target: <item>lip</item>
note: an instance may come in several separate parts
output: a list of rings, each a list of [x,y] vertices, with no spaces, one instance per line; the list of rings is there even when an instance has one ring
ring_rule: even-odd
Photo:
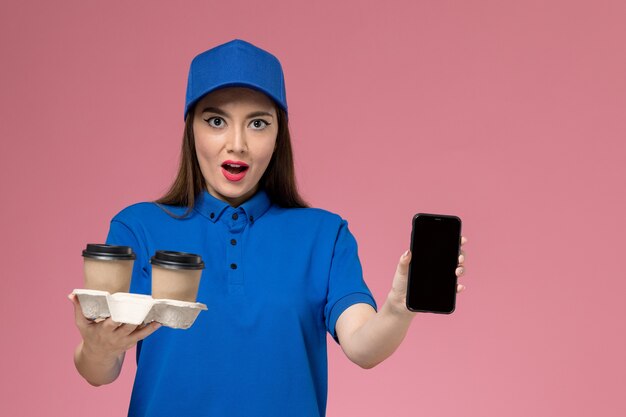
[[[224,168],[222,167],[221,169],[224,176],[230,181],[236,182],[242,180],[245,176],[247,172],[247,170],[241,172],[237,174],[233,174],[229,172]]]
[[[226,160],[222,162],[221,166],[223,166],[225,164],[234,164],[243,166],[248,167],[250,166],[246,163],[242,161],[241,161]]]
[[[249,169],[249,166],[249,165],[242,161],[225,160],[222,164],[221,170],[226,179],[232,182],[237,182],[242,180],[245,176]],[[233,174],[228,171],[223,167],[226,164],[233,164],[240,165],[247,168],[247,169],[237,174]]]

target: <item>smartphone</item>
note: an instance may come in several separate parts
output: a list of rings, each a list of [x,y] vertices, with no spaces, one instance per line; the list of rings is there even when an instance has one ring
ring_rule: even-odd
[[[457,280],[456,270],[460,253],[461,227],[461,220],[458,216],[435,214],[419,213],[414,216],[412,222],[411,247],[412,257],[409,265],[406,304],[408,309],[417,312],[426,312],[448,314],[452,313],[455,308]]]

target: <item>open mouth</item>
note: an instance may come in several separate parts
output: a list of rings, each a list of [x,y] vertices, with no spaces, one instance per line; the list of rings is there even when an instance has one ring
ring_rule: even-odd
[[[235,164],[223,164],[222,167],[227,171],[232,174],[238,174],[243,172],[247,170],[249,167],[247,166]]]

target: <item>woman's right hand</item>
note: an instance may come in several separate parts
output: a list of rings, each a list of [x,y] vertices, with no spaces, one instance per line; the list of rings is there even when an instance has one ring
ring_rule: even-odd
[[[103,357],[118,355],[135,346],[138,341],[143,339],[160,327],[160,324],[156,322],[141,326],[129,324],[117,323],[109,317],[102,321],[98,322],[88,319],[83,315],[78,297],[73,293],[68,296],[74,305],[76,325],[81,334],[83,341],[84,349],[88,349],[90,353]]]
[[[71,294],[67,297],[72,301],[74,308],[76,325],[83,339],[81,343],[77,348],[75,354],[75,363],[78,371],[91,385],[100,385],[112,382],[119,374],[124,357],[125,351],[135,346],[138,341],[144,339],[158,329],[161,325],[157,321],[141,326],[114,322],[110,317],[98,322],[86,318],[83,314],[78,298],[75,294]]]

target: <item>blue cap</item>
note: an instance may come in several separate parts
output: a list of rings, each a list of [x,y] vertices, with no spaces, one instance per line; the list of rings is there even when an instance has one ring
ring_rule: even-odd
[[[264,93],[272,99],[287,113],[287,107],[284,76],[280,62],[274,55],[248,42],[239,39],[235,39],[198,54],[192,61],[189,72],[184,115],[185,119],[190,108],[201,98],[208,93],[219,88],[240,86],[252,88]]]

